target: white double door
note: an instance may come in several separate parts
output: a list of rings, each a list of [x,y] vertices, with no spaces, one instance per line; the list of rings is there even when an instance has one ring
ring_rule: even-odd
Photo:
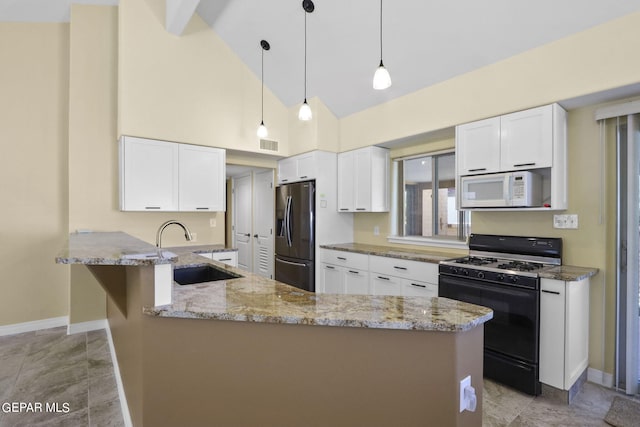
[[[273,278],[274,272],[274,240],[273,235],[274,213],[274,190],[273,186],[274,178],[273,170],[263,170],[232,178],[233,194],[233,246],[238,249],[238,268],[269,278]]]

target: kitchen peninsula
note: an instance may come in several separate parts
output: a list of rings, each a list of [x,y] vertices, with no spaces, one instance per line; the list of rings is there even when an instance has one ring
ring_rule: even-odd
[[[118,364],[132,421],[135,426],[215,425],[228,426],[348,426],[429,425],[480,426],[482,422],[482,379],[483,323],[492,318],[491,309],[442,298],[314,294],[194,255],[188,247],[164,251],[122,232],[71,234],[66,249],[55,259],[59,264],[85,264],[108,292],[107,313]],[[172,269],[211,264],[244,277],[183,286],[172,281]],[[476,412],[459,411],[459,382],[469,375],[477,397]],[[165,284],[170,283],[169,296]]]

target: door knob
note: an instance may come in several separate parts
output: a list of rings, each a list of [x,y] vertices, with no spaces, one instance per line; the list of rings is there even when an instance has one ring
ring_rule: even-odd
[[[258,234],[254,234],[253,238],[254,236],[254,238],[258,238]]]
[[[250,233],[246,233],[245,236],[250,237],[251,236]]]

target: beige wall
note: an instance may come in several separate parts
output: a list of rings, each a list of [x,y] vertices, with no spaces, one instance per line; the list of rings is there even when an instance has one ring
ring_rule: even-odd
[[[68,42],[69,37],[68,24],[0,23],[0,54],[2,61],[0,68],[1,117],[0,140],[2,151],[0,158],[0,194],[2,203],[0,230],[0,326],[67,315],[69,267],[54,264],[54,259],[66,237],[67,227],[67,166]]]
[[[313,116],[312,120],[308,121],[302,121],[298,119],[299,104],[289,109],[288,119],[289,133],[289,155],[294,155],[318,149],[333,152],[339,152],[339,121],[327,107],[322,102],[319,98],[315,97],[307,101],[312,110]]]
[[[164,27],[165,0],[120,0],[120,24],[118,134],[146,137],[240,150],[260,151],[256,131],[260,121],[261,82],[197,14],[192,18],[183,35],[179,37],[167,32]],[[288,111],[265,85],[264,120],[269,130],[269,139],[278,141],[281,155],[288,155]],[[259,40],[256,40],[256,55],[260,55]],[[265,68],[269,63],[269,57],[265,54]]]

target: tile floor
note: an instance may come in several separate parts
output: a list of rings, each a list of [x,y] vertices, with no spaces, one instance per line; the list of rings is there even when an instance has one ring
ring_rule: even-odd
[[[65,327],[0,337],[0,406],[0,427],[37,426],[124,426],[107,336],[104,330],[68,335]],[[14,412],[7,405],[14,402],[32,404],[31,411]],[[46,404],[58,404],[47,410]],[[43,405],[39,411],[38,404]]]
[[[58,403],[61,412],[6,413],[0,408],[0,427],[34,426],[124,426],[112,363],[105,330],[67,336],[65,327],[34,332],[0,337],[0,406],[9,402],[42,403]],[[485,379],[483,403],[483,427],[506,426],[512,427],[529,426],[608,426],[603,420],[614,397],[619,393],[587,382],[571,406],[552,402],[541,396],[534,398]],[[64,411],[64,403],[69,404],[69,411]]]

